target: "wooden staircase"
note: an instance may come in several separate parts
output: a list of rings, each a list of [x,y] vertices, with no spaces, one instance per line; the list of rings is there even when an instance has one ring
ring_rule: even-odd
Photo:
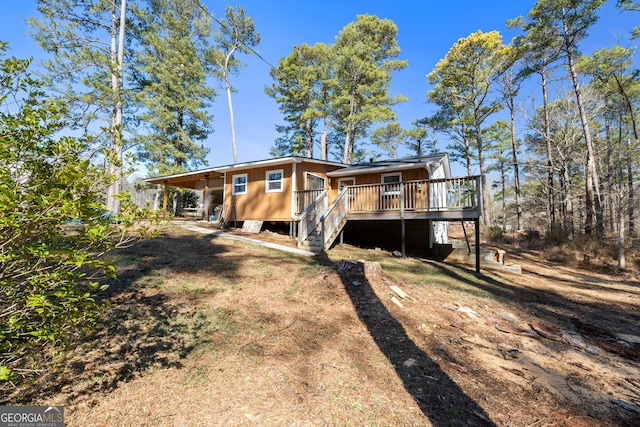
[[[347,222],[348,206],[347,188],[344,188],[339,194],[332,204],[320,215],[311,216],[314,220],[313,225],[309,227],[312,231],[299,236],[298,247],[317,253],[328,250],[343,229]]]
[[[309,234],[305,240],[298,244],[298,248],[306,250],[316,253],[321,253],[323,249],[322,238],[320,231],[316,228]]]

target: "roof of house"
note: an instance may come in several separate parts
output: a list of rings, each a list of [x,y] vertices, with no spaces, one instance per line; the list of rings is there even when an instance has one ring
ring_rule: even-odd
[[[451,176],[448,156],[445,152],[426,156],[376,161],[372,161],[364,163],[356,164],[334,171],[328,172],[326,176],[333,177],[341,177],[365,174],[368,173],[381,173],[399,171],[410,169],[414,169],[417,167],[423,167],[432,170],[437,166],[443,165],[445,169],[445,177]]]
[[[237,170],[262,167],[283,165],[286,164],[306,162],[324,164],[342,167],[348,166],[341,163],[296,156],[290,156],[288,157],[274,158],[214,167],[210,168],[187,172],[163,176],[148,178],[143,181],[154,184],[160,184],[167,183],[171,185],[176,182],[181,182],[204,179],[208,175],[224,174],[226,172]]]
[[[328,177],[341,177],[357,175],[368,173],[381,173],[399,171],[424,167],[431,172],[438,166],[443,165],[445,177],[451,177],[448,154],[444,153],[433,154],[433,155],[376,161],[350,165],[341,163],[297,156],[281,157],[221,166],[170,175],[148,178],[143,181],[154,184],[164,184],[193,187],[195,182],[207,178],[212,179],[221,178],[224,173],[236,170],[275,166],[287,164],[307,162],[336,166],[341,168],[327,173]]]

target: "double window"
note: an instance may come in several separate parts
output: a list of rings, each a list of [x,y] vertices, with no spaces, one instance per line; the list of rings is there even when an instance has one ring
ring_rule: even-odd
[[[266,171],[266,179],[265,177],[266,186],[265,190],[267,193],[276,192],[283,192],[283,170],[282,169],[278,170]]]
[[[279,192],[283,192],[283,178],[284,174],[282,169],[276,170],[267,171],[265,177],[265,193]],[[232,195],[243,195],[248,193],[248,173],[233,175],[232,178]]]

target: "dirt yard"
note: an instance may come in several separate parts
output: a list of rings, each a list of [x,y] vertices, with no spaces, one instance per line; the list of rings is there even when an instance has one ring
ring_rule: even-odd
[[[539,252],[508,253],[509,261],[522,265],[522,276],[489,268],[476,275],[471,266],[455,266],[416,258],[399,259],[386,252],[343,247],[317,258],[306,258],[221,238],[208,237],[172,227],[157,238],[117,252],[119,275],[105,296],[109,301],[100,330],[30,389],[12,398],[14,403],[63,404],[68,426],[342,426],[346,425],[399,426],[640,426],[640,282],[632,276],[598,274],[544,261]]]

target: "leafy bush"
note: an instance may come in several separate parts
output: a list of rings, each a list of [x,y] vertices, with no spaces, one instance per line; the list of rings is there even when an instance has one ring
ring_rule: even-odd
[[[104,213],[103,195],[105,186],[112,177],[91,162],[84,152],[87,143],[84,139],[58,135],[63,128],[60,105],[48,100],[27,72],[29,61],[3,57],[6,44],[0,43],[0,104],[4,105],[0,117],[0,265],[0,387],[5,388],[25,373],[80,336],[90,327],[99,307],[96,296],[100,289],[97,279],[116,273],[114,266],[101,255],[129,239],[128,231],[134,223],[136,213],[126,199],[122,201],[123,210],[116,221]],[[145,234],[150,229],[142,227],[138,230]]]

